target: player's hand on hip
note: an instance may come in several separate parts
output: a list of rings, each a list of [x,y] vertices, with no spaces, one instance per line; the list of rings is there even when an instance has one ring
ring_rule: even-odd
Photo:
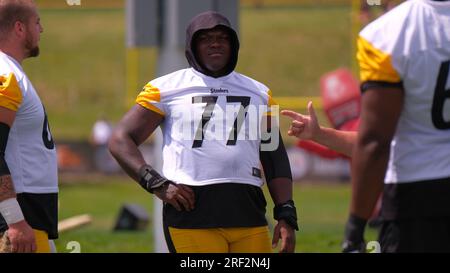
[[[318,123],[316,114],[311,101],[308,104],[308,109],[309,115],[303,115],[294,111],[288,110],[282,110],[281,113],[283,115],[292,118],[291,126],[288,131],[288,135],[292,136],[296,136],[298,138],[308,140],[314,140],[320,131],[320,127]]]
[[[282,253],[293,253],[295,250],[296,239],[295,234],[295,230],[288,224],[282,219],[277,223],[275,227],[273,237],[272,244],[272,248],[275,248],[278,244],[278,243],[281,238],[281,244],[279,252]]]
[[[7,232],[9,240],[11,244],[11,252],[16,253],[35,253],[37,248],[36,244],[35,235],[33,230],[24,219],[22,221],[9,225],[9,228]]]
[[[195,201],[194,191],[190,187],[186,185],[173,183],[174,182],[168,182],[159,188],[154,191],[155,195],[157,195],[161,200],[170,204],[177,210],[179,211],[183,210],[190,211],[194,209]]]

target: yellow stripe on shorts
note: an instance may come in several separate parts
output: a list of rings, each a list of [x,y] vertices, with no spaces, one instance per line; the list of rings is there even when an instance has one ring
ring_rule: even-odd
[[[49,243],[48,234],[44,231],[33,229],[35,236],[36,244],[37,248],[36,253],[51,253],[50,245]]]

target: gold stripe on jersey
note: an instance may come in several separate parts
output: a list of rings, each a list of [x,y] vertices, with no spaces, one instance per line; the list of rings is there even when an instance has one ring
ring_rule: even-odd
[[[274,99],[273,100],[272,91],[270,90],[267,91],[268,97],[268,111],[264,114],[267,116],[272,116],[271,107],[272,106],[278,105]],[[275,112],[274,114],[276,114]]]
[[[0,75],[0,106],[4,107],[8,109],[16,112],[22,102],[22,94],[19,86],[15,76],[12,72],[9,76]]]
[[[359,35],[357,45],[358,49],[357,56],[360,68],[360,78],[361,82],[372,81],[380,81],[384,82],[397,83],[402,81],[399,75],[392,65],[392,60],[390,55],[376,48],[369,42]]]
[[[274,105],[278,105],[273,98],[272,91],[270,90],[268,90],[268,98],[269,96],[268,102],[268,106],[270,107]]]
[[[160,90],[156,87],[149,83],[144,86],[143,90],[138,96],[136,100],[136,103],[146,108],[163,116],[165,115],[163,111],[153,104],[154,103],[160,103],[161,99],[160,94]]]

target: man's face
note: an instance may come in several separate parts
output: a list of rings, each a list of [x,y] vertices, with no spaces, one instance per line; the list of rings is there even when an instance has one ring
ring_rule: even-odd
[[[25,24],[26,32],[25,41],[25,45],[26,57],[37,57],[39,54],[39,47],[40,35],[43,31],[43,29],[40,23],[40,18],[36,10],[35,12],[34,10],[33,14]]]
[[[196,54],[199,62],[207,69],[215,74],[219,74],[226,66],[230,60],[231,52],[231,38],[228,31],[222,27],[217,27],[212,29],[206,30],[202,30],[197,34],[196,41]]]

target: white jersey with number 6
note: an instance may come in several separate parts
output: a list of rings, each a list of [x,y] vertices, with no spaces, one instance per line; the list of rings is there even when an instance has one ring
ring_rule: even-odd
[[[20,64],[9,56],[0,51],[0,106],[16,112],[16,116],[13,124],[10,130],[5,154],[6,161],[10,170],[16,193],[54,193],[58,192],[57,178],[57,162],[55,145],[50,132],[46,115],[45,110],[37,93],[30,81],[25,74]]]
[[[390,160],[384,183],[401,183],[450,177],[450,90],[449,77],[450,55],[450,2],[443,2],[423,0],[411,0],[403,3],[393,10],[377,19],[362,30],[358,42],[358,60],[360,64],[362,85],[366,84],[370,85],[403,86],[404,92],[404,105],[391,146]]]

